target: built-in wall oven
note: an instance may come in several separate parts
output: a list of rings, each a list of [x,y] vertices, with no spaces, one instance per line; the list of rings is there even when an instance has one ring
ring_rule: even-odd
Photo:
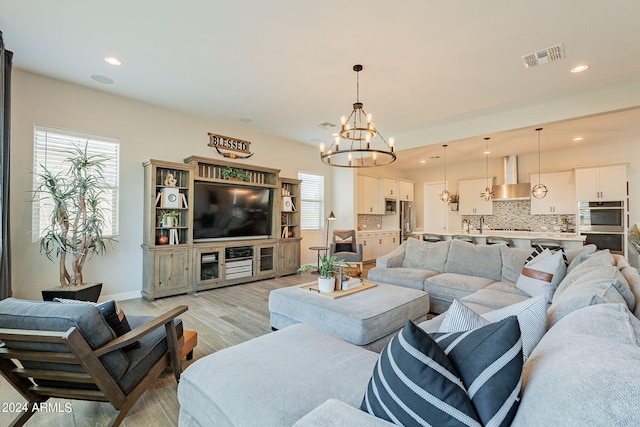
[[[611,201],[609,202],[579,202],[578,228],[581,235],[585,235],[586,239],[585,244],[594,244],[600,249],[609,249],[612,253],[625,254],[625,205],[623,201]]]

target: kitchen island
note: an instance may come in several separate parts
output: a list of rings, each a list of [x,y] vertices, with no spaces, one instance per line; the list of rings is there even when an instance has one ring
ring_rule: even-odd
[[[551,232],[510,231],[485,230],[481,233],[475,229],[470,232],[465,232],[461,230],[448,230],[444,232],[428,231],[414,232],[413,236],[420,239],[426,234],[442,235],[445,240],[449,240],[456,236],[463,235],[472,238],[475,244],[486,244],[487,237],[497,237],[509,239],[513,242],[513,247],[520,248],[526,248],[531,247],[532,240],[539,239],[547,239],[557,241],[566,249],[572,249],[583,245],[586,237],[575,233]]]

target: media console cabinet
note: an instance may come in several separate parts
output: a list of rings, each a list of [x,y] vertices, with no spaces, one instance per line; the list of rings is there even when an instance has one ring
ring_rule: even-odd
[[[143,279],[142,296],[148,300],[174,295],[193,292],[296,273],[300,263],[300,214],[298,208],[300,196],[300,180],[278,176],[281,170],[200,157],[192,156],[185,159],[184,163],[156,160],[144,162],[144,188]],[[196,183],[211,183],[228,185],[239,191],[250,189],[265,189],[269,191],[271,203],[270,234],[256,238],[252,237],[194,240],[194,209],[195,187]],[[231,170],[246,180],[232,180],[227,178]]]

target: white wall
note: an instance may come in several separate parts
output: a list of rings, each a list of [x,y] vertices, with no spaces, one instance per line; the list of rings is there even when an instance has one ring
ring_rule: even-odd
[[[11,213],[12,287],[15,298],[41,299],[40,290],[57,285],[57,265],[39,253],[37,245],[32,243],[30,190],[32,185],[33,139],[33,125],[39,124],[82,131],[117,138],[121,144],[120,240],[108,254],[88,263],[85,269],[86,281],[103,281],[103,295],[128,296],[139,293],[142,281],[143,169],[142,162],[151,158],[180,162],[190,155],[220,158],[214,150],[208,147],[208,131],[252,141],[251,149],[255,154],[246,163],[282,169],[281,176],[297,178],[298,169],[327,175],[327,200],[331,200],[332,168],[322,165],[316,148],[252,131],[249,125],[242,127],[189,115],[15,69],[12,74],[11,168]],[[319,233],[303,233],[302,250],[302,262],[315,262],[315,255],[306,248],[314,245]]]

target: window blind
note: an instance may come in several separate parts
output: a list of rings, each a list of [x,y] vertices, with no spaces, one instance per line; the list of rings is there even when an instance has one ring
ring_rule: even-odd
[[[105,224],[103,229],[106,236],[114,236],[118,234],[119,167],[119,141],[112,138],[41,126],[37,125],[34,129],[34,144],[33,189],[35,190],[39,187],[38,175],[44,172],[44,168],[55,174],[68,170],[69,164],[65,160],[75,148],[86,149],[89,156],[100,156],[106,159],[102,173],[108,187],[105,191],[101,206],[104,213]],[[49,223],[48,219],[52,210],[51,198],[39,197],[34,199],[32,217],[33,241],[37,240]]]
[[[301,229],[306,230],[321,230],[324,226],[324,176],[316,174],[304,172],[299,172],[298,177],[301,181]]]

